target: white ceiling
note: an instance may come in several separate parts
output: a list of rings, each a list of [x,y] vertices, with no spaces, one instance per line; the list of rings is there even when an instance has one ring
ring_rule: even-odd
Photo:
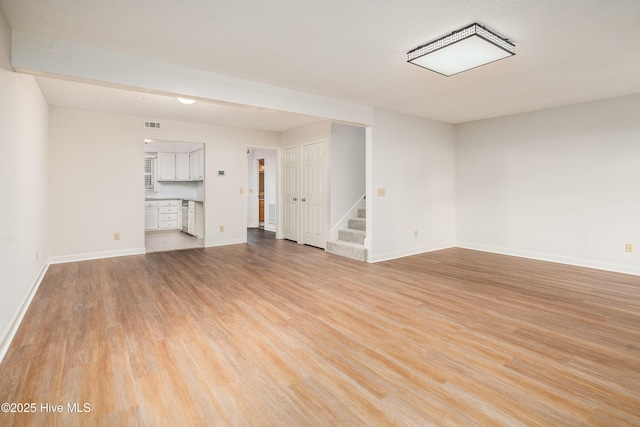
[[[235,77],[452,123],[464,122],[640,92],[640,0],[510,0],[459,1],[451,0],[296,0],[191,0],[187,2],[139,0],[0,0],[0,7],[12,28],[60,39],[177,64]],[[39,77],[42,90],[51,105],[61,105],[270,130],[280,131],[310,123],[316,119],[197,102],[187,110],[171,98]],[[447,78],[406,63],[406,51],[474,22],[484,25],[516,44],[516,56]]]
[[[168,119],[233,127],[281,132],[318,122],[317,118],[250,107],[235,107],[212,102],[197,102],[191,105],[183,105],[175,97],[135,91],[39,76],[36,79],[47,101],[51,105],[141,116],[153,120]]]

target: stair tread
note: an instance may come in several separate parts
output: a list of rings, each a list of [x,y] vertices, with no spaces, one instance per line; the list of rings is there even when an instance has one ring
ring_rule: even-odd
[[[366,237],[366,233],[364,230],[352,229],[341,229],[338,233],[338,241],[344,241],[356,243],[363,244]]]
[[[364,245],[352,242],[338,240],[327,242],[326,251],[332,254],[349,258],[359,261],[366,261],[367,257],[367,250]]]
[[[342,229],[339,231],[345,232],[358,234],[362,234],[366,235],[366,231],[364,230],[355,229],[351,228],[346,228],[348,229]]]
[[[364,245],[364,241],[366,237],[366,208],[360,207],[357,211],[357,218],[349,218],[348,223],[348,228],[338,230],[338,240],[328,241],[325,250],[330,253],[360,261],[367,261],[367,249]]]

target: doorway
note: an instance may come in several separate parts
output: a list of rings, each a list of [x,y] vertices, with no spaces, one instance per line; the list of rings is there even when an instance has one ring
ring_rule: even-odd
[[[259,202],[258,214],[259,228],[264,229],[265,219],[265,207],[264,200],[265,182],[264,177],[265,173],[265,162],[264,158],[260,158],[262,159],[257,159],[258,187],[258,204]]]
[[[204,247],[204,176],[205,146],[201,143],[153,140],[147,139],[145,145],[144,177],[145,181],[145,253],[161,252]]]
[[[274,148],[254,147],[247,147],[247,182],[248,186],[247,209],[247,228],[255,228],[275,233],[277,229],[277,201],[278,149]]]

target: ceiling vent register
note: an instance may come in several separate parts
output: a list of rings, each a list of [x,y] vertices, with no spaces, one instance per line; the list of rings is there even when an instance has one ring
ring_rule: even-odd
[[[152,128],[159,129],[161,126],[160,122],[149,121],[145,120],[144,123],[144,128]]]

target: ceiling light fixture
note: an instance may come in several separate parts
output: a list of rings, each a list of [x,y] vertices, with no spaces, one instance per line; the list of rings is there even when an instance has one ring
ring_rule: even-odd
[[[195,101],[194,99],[191,99],[179,97],[177,99],[183,104],[188,105],[190,105],[196,102]]]
[[[412,50],[408,52],[408,62],[430,70],[446,76],[449,76],[499,60],[510,56],[515,55],[515,45],[478,24],[474,23],[457,31]]]

